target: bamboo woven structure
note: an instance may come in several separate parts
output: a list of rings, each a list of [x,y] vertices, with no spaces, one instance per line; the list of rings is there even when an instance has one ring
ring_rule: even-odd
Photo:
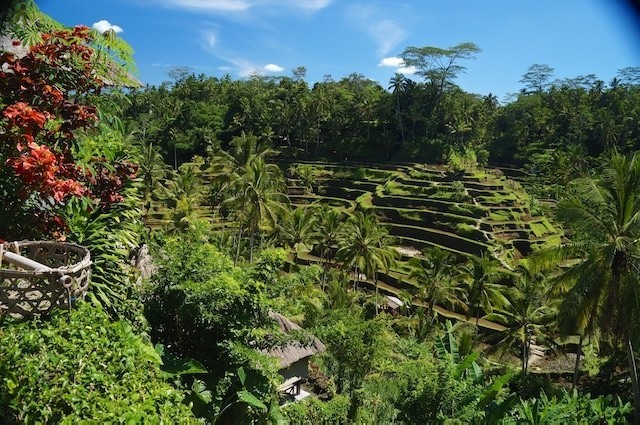
[[[77,244],[47,241],[23,241],[0,244],[0,315],[8,315],[19,318],[34,315],[43,315],[58,307],[70,307],[76,300],[84,298],[89,284],[91,259],[89,250]]]

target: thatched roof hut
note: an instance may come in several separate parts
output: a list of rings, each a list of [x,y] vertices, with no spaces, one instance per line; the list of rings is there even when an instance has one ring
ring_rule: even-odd
[[[324,352],[326,348],[322,342],[313,336],[312,342],[306,344],[300,341],[293,341],[283,346],[275,347],[265,351],[264,354],[275,357],[280,361],[281,369],[288,368],[294,363],[318,353]],[[270,312],[268,316],[278,324],[282,332],[287,333],[303,329],[284,316],[276,312]]]
[[[267,350],[262,350],[262,353],[277,358],[280,364],[279,374],[283,377],[284,381],[279,387],[280,392],[294,398],[295,400],[299,400],[309,395],[309,393],[301,389],[302,384],[308,375],[309,359],[312,355],[323,352],[327,349],[322,342],[317,338],[313,336],[310,339],[305,337],[305,341],[293,338],[285,345],[274,347]],[[268,314],[269,318],[276,322],[283,333],[286,334],[302,330],[302,328],[281,314],[272,311]]]

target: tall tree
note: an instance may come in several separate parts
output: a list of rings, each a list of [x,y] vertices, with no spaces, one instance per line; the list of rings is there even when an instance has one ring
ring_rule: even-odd
[[[326,279],[328,271],[331,265],[333,248],[337,243],[344,215],[340,210],[325,204],[316,210],[316,219],[315,236],[323,263],[324,267],[322,280],[323,290],[326,283]]]
[[[367,278],[373,278],[377,297],[378,289],[377,272],[381,269],[389,269],[393,262],[393,253],[387,246],[387,231],[381,227],[375,215],[359,211],[344,224],[339,241],[339,248],[336,255],[342,261],[344,265],[355,268],[355,277],[354,286],[357,290],[362,274]]]
[[[284,179],[280,170],[275,164],[267,164],[261,157],[256,157],[245,165],[235,180],[231,184],[232,194],[222,204],[229,205],[242,211],[244,226],[249,232],[250,244],[250,262],[253,261],[254,242],[261,228],[268,228],[273,229],[286,210],[289,200],[285,193]]]
[[[403,146],[405,142],[404,126],[403,128],[401,105],[400,101],[402,95],[406,90],[408,86],[408,80],[403,74],[399,73],[395,73],[394,77],[391,78],[389,82],[389,90],[391,90],[395,97],[396,101],[396,115],[401,135]]]
[[[557,215],[572,231],[572,241],[565,246],[540,254],[534,263],[536,268],[541,269],[568,259],[579,258],[583,259],[561,269],[561,273],[552,280],[552,293],[561,297],[560,312],[574,318],[575,330],[581,333],[597,328],[603,336],[613,337],[615,342],[623,341],[627,351],[633,387],[636,423],[640,420],[640,395],[635,367],[633,344],[640,335],[638,327],[640,316],[640,186],[640,153],[626,156],[614,151],[599,178],[584,178],[574,181],[570,195],[558,205]]]
[[[309,249],[312,245],[311,243],[313,230],[315,226],[315,217],[309,207],[300,207],[300,206],[286,213],[283,220],[281,220],[280,229],[281,236],[284,240],[294,251],[294,262],[295,264],[301,248],[305,248]]]
[[[436,95],[439,99],[448,85],[453,85],[453,80],[461,73],[465,71],[466,67],[460,64],[459,61],[473,59],[481,50],[477,45],[471,42],[466,42],[447,48],[442,48],[430,46],[420,47],[407,47],[400,55],[407,66],[412,66],[418,69],[416,73],[429,81],[436,89]]]
[[[503,292],[505,286],[496,283],[500,275],[498,270],[499,264],[486,250],[481,256],[472,258],[469,264],[462,268],[462,277],[466,280],[467,296],[469,303],[472,308],[468,311],[474,314],[476,319],[476,340],[477,340],[479,320],[483,309],[486,314],[492,312],[494,306],[499,306],[504,305],[508,302]]]
[[[137,161],[139,167],[138,176],[142,179],[144,194],[144,199],[145,203],[143,213],[143,220],[146,222],[149,212],[153,195],[155,191],[163,188],[162,184],[169,172],[169,167],[165,162],[159,149],[151,143],[141,143],[138,150]]]
[[[540,276],[533,275],[526,267],[519,267],[517,279],[514,285],[507,293],[507,303],[497,308],[491,313],[486,316],[487,319],[504,324],[506,328],[502,333],[503,337],[497,346],[506,348],[515,345],[520,345],[521,367],[524,374],[528,372],[529,361],[533,342],[538,342],[545,337],[544,327],[551,323],[555,313],[548,302]]]
[[[453,309],[457,307],[461,307],[466,310],[466,306],[462,290],[453,278],[453,270],[452,259],[449,252],[436,247],[434,247],[425,252],[425,261],[418,258],[412,258],[409,262],[412,268],[409,277],[415,279],[417,286],[413,293],[418,300],[423,304],[426,309],[427,316],[433,321],[436,305]]]
[[[550,79],[553,75],[555,69],[550,66],[545,64],[534,64],[529,67],[527,71],[523,76],[520,82],[524,84],[524,90],[529,93],[541,93],[548,88]]]

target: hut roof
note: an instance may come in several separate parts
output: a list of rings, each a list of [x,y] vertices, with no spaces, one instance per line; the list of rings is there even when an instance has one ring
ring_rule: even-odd
[[[404,304],[405,303],[398,298],[394,296],[387,295],[386,297],[387,301],[387,305],[392,309],[396,309],[403,306]]]
[[[327,350],[322,342],[313,336],[312,342],[306,344],[300,341],[293,341],[284,346],[276,347],[263,351],[263,353],[277,358],[280,362],[281,368],[285,368],[302,359]],[[302,328],[284,316],[276,312],[271,312],[267,315],[278,324],[282,332],[287,333],[302,329]]]

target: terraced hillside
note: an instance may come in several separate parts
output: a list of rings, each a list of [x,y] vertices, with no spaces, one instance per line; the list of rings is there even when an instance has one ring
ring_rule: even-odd
[[[562,233],[543,215],[530,211],[529,198],[518,182],[505,178],[498,170],[484,170],[454,174],[448,172],[442,167],[416,164],[412,165],[364,167],[314,163],[304,165],[313,168],[313,192],[303,186],[297,177],[288,178],[288,192],[293,205],[303,205],[324,202],[343,208],[348,212],[357,208],[374,210],[388,227],[391,235],[395,236],[401,251],[421,250],[429,246],[437,246],[462,256],[479,255],[488,250],[501,260],[506,267],[514,266],[516,261],[545,246],[559,244]]]
[[[304,184],[295,171],[289,173],[288,184],[289,196],[293,205],[307,205],[325,202],[343,209],[348,213],[360,209],[374,209],[395,239],[395,247],[402,259],[389,273],[379,272],[379,289],[389,294],[398,294],[404,289],[410,289],[415,284],[409,277],[410,270],[407,263],[410,257],[421,257],[423,248],[436,246],[454,253],[460,260],[489,251],[500,260],[505,269],[513,269],[519,260],[544,247],[560,244],[562,232],[544,215],[529,208],[530,199],[519,183],[505,177],[501,171],[488,169],[454,174],[447,171],[444,167],[415,164],[393,166],[387,165],[348,166],[315,162],[302,164],[303,167],[311,167],[312,173],[306,170]],[[304,261],[317,263],[321,259],[313,252],[299,256]],[[464,316],[440,309],[439,314],[464,321]],[[491,329],[495,324],[488,322],[480,325]],[[295,170],[295,165],[288,170]]]
[[[461,261],[470,256],[476,256],[488,251],[501,261],[505,269],[513,269],[520,259],[543,247],[560,244],[562,233],[546,216],[529,208],[530,199],[518,182],[508,178],[499,170],[484,169],[470,172],[451,173],[441,166],[417,164],[391,165],[387,164],[363,166],[309,162],[304,163],[282,163],[281,167],[286,170],[288,195],[293,206],[327,203],[350,213],[358,209],[373,210],[388,228],[402,260],[388,273],[379,273],[379,289],[390,294],[399,294],[402,289],[410,289],[414,283],[409,277],[408,261],[410,257],[422,257],[422,250],[433,245],[454,253]],[[148,224],[159,225],[167,222],[169,211],[164,207],[155,205]],[[216,222],[218,218],[216,211],[201,205],[195,212]],[[308,262],[322,261],[316,251],[299,254],[299,261]],[[301,166],[306,168],[304,175],[298,171]],[[231,224],[219,222],[222,227]],[[203,172],[205,184],[208,176]]]

